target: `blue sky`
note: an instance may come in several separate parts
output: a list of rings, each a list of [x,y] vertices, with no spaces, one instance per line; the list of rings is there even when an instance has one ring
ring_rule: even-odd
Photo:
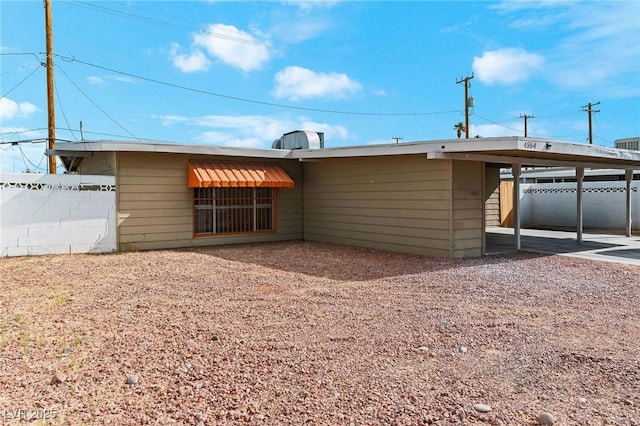
[[[588,115],[580,107],[600,101],[593,116],[593,138],[596,145],[611,146],[616,139],[640,136],[640,1],[443,2],[297,1],[276,2],[168,1],[52,1],[56,101],[56,138],[71,141],[81,140],[80,121],[87,140],[150,140],[197,144],[269,148],[274,139],[293,129],[324,131],[326,147],[394,142],[393,137],[402,137],[401,142],[457,138],[453,126],[464,119],[464,86],[455,82],[473,73],[470,92],[474,100],[470,122],[471,137],[523,135],[523,114],[536,116],[528,121],[528,135],[587,144]],[[42,1],[1,1],[0,58],[0,138],[1,142],[47,138],[46,90],[44,10]],[[42,143],[0,144],[1,171],[46,170]]]

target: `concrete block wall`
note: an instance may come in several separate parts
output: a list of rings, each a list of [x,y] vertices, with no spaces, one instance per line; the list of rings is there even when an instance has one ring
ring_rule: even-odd
[[[577,205],[577,183],[538,183],[536,184],[521,184],[521,226],[526,227],[575,227],[577,223],[576,217]],[[603,230],[618,230],[622,231],[626,229],[626,181],[609,181],[607,182],[583,182],[583,222],[585,228]],[[631,181],[631,204],[632,230],[640,230],[640,181]]]
[[[115,176],[27,174],[4,174],[0,175],[0,257],[73,253],[97,253],[114,252],[117,248]]]

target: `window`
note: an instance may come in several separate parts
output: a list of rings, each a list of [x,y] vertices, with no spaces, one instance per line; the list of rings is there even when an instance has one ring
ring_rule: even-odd
[[[206,188],[194,188],[194,235],[199,236],[239,233],[274,232],[275,189],[268,187],[208,187]]]

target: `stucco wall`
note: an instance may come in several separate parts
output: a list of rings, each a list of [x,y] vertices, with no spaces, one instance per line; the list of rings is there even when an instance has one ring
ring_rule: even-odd
[[[110,176],[17,174],[0,174],[0,256],[12,256],[75,253],[97,253],[116,251],[115,188],[115,178]]]
[[[179,154],[118,152],[117,156],[119,248],[123,251],[243,243],[302,239],[302,191],[300,162],[292,160],[276,160],[296,183],[295,189],[277,189],[277,233],[232,235],[193,238],[193,212],[192,189],[187,187],[187,171],[188,161],[197,159],[265,162],[274,160],[233,157],[229,158]]]

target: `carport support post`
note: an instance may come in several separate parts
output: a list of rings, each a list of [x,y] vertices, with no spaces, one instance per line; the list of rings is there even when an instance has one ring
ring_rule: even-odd
[[[513,202],[514,224],[514,242],[516,251],[521,249],[520,226],[520,186],[521,164],[512,164],[512,173],[514,182],[513,189]]]
[[[577,243],[582,245],[583,233],[583,187],[584,171],[584,167],[576,167],[577,194]]]
[[[631,209],[631,183],[633,174],[633,170],[629,169],[625,170],[626,190],[626,236],[631,237],[632,228]]]

